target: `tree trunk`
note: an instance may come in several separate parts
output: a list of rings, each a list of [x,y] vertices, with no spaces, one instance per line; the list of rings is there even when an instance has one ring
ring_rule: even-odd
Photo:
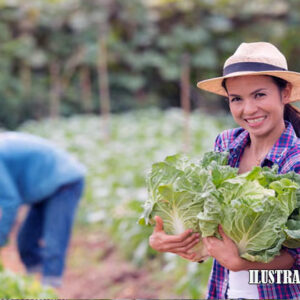
[[[80,69],[80,75],[79,73],[80,83],[81,93],[82,103],[83,109],[85,113],[91,113],[93,109],[92,98],[91,80],[90,75],[90,71],[88,67],[86,66],[82,66]]]
[[[102,118],[104,134],[105,139],[109,141],[109,122],[110,104],[109,83],[108,79],[107,60],[107,45],[106,41],[107,29],[107,25],[105,21],[100,25],[99,36],[99,43],[98,66],[99,91],[100,111]]]
[[[21,64],[20,75],[22,84],[26,99],[29,95],[30,95],[32,86],[31,72],[31,68],[24,62]]]
[[[50,117],[53,118],[57,118],[59,115],[60,109],[61,93],[60,72],[60,67],[58,62],[51,62],[50,67],[50,80],[51,84],[50,91]]]
[[[190,108],[190,73],[189,56],[186,52],[182,57],[181,66],[181,106],[183,110],[184,114],[184,118],[183,143],[183,151],[187,153],[190,149],[190,128],[189,124]]]

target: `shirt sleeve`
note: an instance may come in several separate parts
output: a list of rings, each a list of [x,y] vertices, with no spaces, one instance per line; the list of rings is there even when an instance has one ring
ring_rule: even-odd
[[[300,248],[293,249],[285,247],[282,247],[287,250],[287,251],[295,260],[293,265],[291,269],[293,269],[298,270],[300,265]]]
[[[6,244],[9,233],[10,232],[16,217],[19,205],[20,205],[20,197],[12,178],[4,165],[0,162],[0,208],[1,212],[0,217],[0,247]]]
[[[292,269],[299,269],[300,265],[300,248],[290,249],[292,248],[282,247],[285,249],[292,255],[295,260],[294,265],[293,264]],[[300,174],[300,162],[297,162],[293,167],[291,171],[293,171],[299,174]]]
[[[293,171],[294,169],[294,173],[295,172],[299,174],[300,174],[300,162],[296,162],[298,163],[294,166]]]
[[[216,138],[215,140],[214,149],[215,152],[223,152],[224,150],[222,148],[222,141],[221,134],[219,134]]]

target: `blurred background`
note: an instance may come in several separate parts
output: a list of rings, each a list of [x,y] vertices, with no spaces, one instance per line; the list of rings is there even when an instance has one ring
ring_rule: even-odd
[[[30,132],[47,138],[75,155],[88,169],[87,188],[79,209],[68,259],[68,264],[63,287],[56,292],[59,298],[193,298],[204,298],[211,265],[210,259],[203,264],[191,263],[172,255],[162,255],[148,248],[148,239],[152,229],[137,224],[147,193],[145,177],[152,163],[178,152],[185,152],[192,156],[199,156],[204,152],[213,149],[214,139],[221,130],[235,126],[229,114],[226,101],[222,98],[196,90],[197,81],[221,75],[223,64],[241,42],[268,41],[275,44],[286,55],[290,70],[300,71],[300,2],[296,0],[52,0],[0,0],[0,130],[13,130]],[[22,279],[23,270],[17,259],[13,239],[1,254],[4,267],[1,277],[9,268],[17,273],[5,288],[8,298],[32,296],[35,286],[31,285],[24,294]]]

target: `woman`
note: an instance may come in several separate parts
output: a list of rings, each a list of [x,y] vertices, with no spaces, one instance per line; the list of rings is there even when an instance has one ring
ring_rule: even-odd
[[[278,164],[280,173],[285,173],[291,171],[300,172],[300,113],[295,107],[291,106],[291,102],[300,100],[300,73],[288,71],[285,58],[276,47],[271,44],[263,42],[256,43],[243,43],[225,63],[222,77],[210,79],[199,82],[197,86],[201,89],[228,97],[231,114],[240,128],[226,130],[217,137],[215,144],[215,151],[229,151],[229,166],[240,168],[238,173],[244,173],[259,165],[271,167],[274,163]],[[269,263],[251,262],[240,257],[236,246],[220,227],[219,231],[223,240],[212,237],[204,238],[204,242],[210,255],[215,258],[208,289],[208,299],[236,298],[263,299],[300,299],[300,284],[268,284],[248,285],[249,278],[248,270],[254,269],[263,270],[274,270],[281,269],[300,270],[300,249],[288,249],[283,247],[280,254]],[[178,236],[169,236],[164,233],[162,219],[156,216],[156,226],[149,240],[151,247],[159,251],[172,252],[192,261],[195,254],[189,251],[199,240],[199,234],[192,234],[189,230]]]

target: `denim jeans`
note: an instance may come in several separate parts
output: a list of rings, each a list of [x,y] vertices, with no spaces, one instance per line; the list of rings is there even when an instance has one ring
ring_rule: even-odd
[[[84,179],[65,185],[60,188],[51,196],[31,206],[27,216],[18,233],[17,241],[20,257],[25,266],[28,271],[33,270],[41,270],[43,278],[46,282],[48,278],[54,282],[59,282],[62,277],[64,269],[67,250],[72,230],[73,223],[77,207],[84,188]]]

